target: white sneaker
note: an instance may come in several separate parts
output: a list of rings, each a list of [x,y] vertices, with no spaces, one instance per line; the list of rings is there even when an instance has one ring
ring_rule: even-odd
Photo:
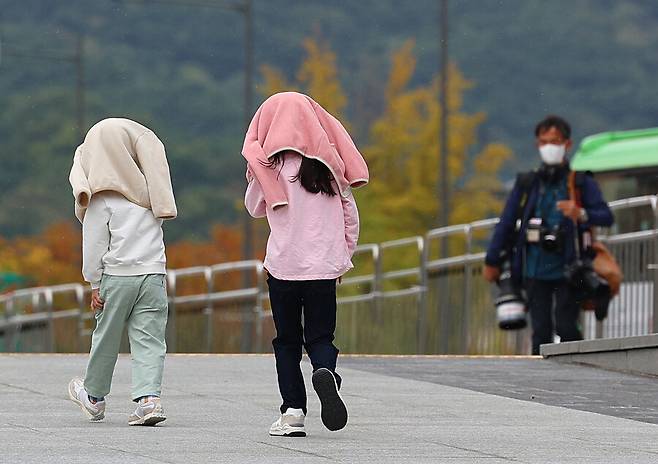
[[[137,425],[152,426],[167,419],[162,406],[160,398],[156,397],[146,397],[148,398],[143,398],[138,402],[138,406],[128,419],[128,424],[132,426]]]
[[[304,425],[305,415],[301,409],[288,408],[284,414],[275,422],[274,422],[270,428],[269,434],[272,436],[301,437],[305,437],[306,435]]]
[[[89,418],[93,422],[101,421],[104,417],[105,409],[106,404],[104,400],[93,403],[91,402],[85,389],[83,380],[79,378],[73,378],[68,385],[68,390],[69,398],[74,402],[79,405],[82,410]]]

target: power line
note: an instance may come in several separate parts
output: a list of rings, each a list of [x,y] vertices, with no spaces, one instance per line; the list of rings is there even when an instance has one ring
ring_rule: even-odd
[[[34,60],[45,60],[70,63],[74,65],[76,69],[75,98],[76,106],[76,127],[80,143],[84,139],[85,121],[85,100],[86,92],[85,71],[84,38],[82,34],[77,34],[76,41],[75,52],[70,54],[57,50],[41,50],[37,51],[20,49],[6,46],[3,39],[2,30],[0,25],[0,64],[3,57],[9,57]]]
[[[74,62],[76,59],[76,55],[65,54],[55,51],[43,51],[39,52],[27,51],[11,48],[5,46],[0,50],[0,55],[8,57],[41,60],[63,61],[68,62]]]
[[[231,2],[191,0],[190,1],[172,0],[114,0],[115,3],[130,4],[140,4],[144,5],[155,4],[159,4],[173,6],[185,6],[201,8],[224,9],[224,10],[229,9],[239,11],[247,9],[246,2]]]

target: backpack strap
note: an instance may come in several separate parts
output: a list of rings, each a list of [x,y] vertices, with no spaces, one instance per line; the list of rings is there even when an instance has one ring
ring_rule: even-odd
[[[570,199],[575,202],[578,207],[582,208],[582,190],[587,176],[592,176],[591,171],[570,171],[567,180],[567,185]],[[574,224],[574,229],[578,238],[576,240],[576,251],[578,255],[584,250],[589,250],[592,246],[595,240],[594,228],[587,228],[587,230],[581,230],[577,220]],[[579,230],[582,234],[582,236],[578,233]]]
[[[527,205],[530,192],[537,175],[537,171],[530,171],[517,174],[516,185],[521,191],[521,197],[517,209],[515,217],[516,230],[520,230],[520,225],[519,221],[522,219],[525,208]]]

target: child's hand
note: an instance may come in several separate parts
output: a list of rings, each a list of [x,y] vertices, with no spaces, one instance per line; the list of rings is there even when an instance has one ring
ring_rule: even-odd
[[[102,311],[104,305],[104,301],[101,299],[100,294],[100,290],[98,289],[92,289],[91,302],[91,308],[96,311]]]

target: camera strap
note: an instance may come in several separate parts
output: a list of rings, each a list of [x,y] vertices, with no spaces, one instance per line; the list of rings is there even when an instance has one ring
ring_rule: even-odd
[[[525,209],[527,205],[531,188],[535,180],[537,173],[534,171],[524,172],[517,175],[516,183],[521,192],[521,197],[517,209],[515,217],[515,226],[517,231],[521,229],[521,223],[523,219]]]
[[[569,199],[573,201],[580,208],[582,208],[582,201],[581,188],[584,180],[583,179],[584,173],[579,173],[575,171],[570,171],[567,180],[567,186],[569,194]],[[580,238],[578,221],[574,221],[574,242],[576,255],[579,260],[582,254],[582,245]],[[588,240],[590,243],[590,247],[593,240],[593,233],[590,229],[588,232],[590,236]]]

